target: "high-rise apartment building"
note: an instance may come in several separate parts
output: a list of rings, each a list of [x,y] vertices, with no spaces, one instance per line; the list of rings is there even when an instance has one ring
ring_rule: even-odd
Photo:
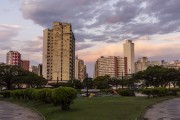
[[[6,59],[6,63],[9,65],[15,65],[20,66],[21,64],[21,54],[19,52],[15,51],[9,51],[7,54]]]
[[[41,76],[42,76],[42,64],[39,64],[38,67],[38,75]]]
[[[147,57],[141,57],[143,58],[139,58],[137,62],[135,62],[135,72],[143,71],[146,70],[149,65],[149,62]]]
[[[71,24],[66,23],[54,22],[53,24],[53,28],[51,29],[45,29],[43,32],[43,77],[50,81],[49,82],[63,81],[66,81],[74,79],[74,73],[75,51],[75,38],[73,33],[72,30]]]
[[[127,75],[127,59],[125,56],[124,58],[116,56],[111,56],[107,57],[101,56],[101,58],[98,58],[95,64],[95,69],[94,78],[99,77],[97,76],[102,76],[109,75],[111,77],[121,77]]]
[[[29,71],[30,61],[28,60],[21,60],[21,66],[24,70]]]
[[[75,61],[75,79],[82,81],[85,79],[86,75],[86,67],[83,60],[79,59],[78,60],[78,56],[76,56]]]
[[[134,66],[135,63],[134,58],[135,60],[134,56],[135,58],[134,53],[134,42],[133,44],[131,40],[126,40],[126,41],[123,45],[124,53],[124,57],[127,57],[127,62],[128,74],[136,73],[135,72],[135,64]]]
[[[38,74],[38,66],[31,66],[31,70],[30,71],[36,74]]]

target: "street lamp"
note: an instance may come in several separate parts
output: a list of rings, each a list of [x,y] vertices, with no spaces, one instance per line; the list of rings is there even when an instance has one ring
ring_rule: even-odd
[[[88,90],[88,78],[84,78],[86,79],[86,97],[90,96],[89,95]]]
[[[58,88],[59,80],[59,71],[57,71],[57,86]]]
[[[122,90],[123,88],[123,70],[122,72]]]

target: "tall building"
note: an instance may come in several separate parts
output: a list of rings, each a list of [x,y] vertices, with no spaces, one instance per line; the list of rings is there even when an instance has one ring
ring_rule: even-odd
[[[124,58],[116,56],[111,56],[107,57],[101,56],[101,58],[98,58],[95,64],[95,69],[94,78],[99,77],[97,76],[102,76],[109,75],[111,77],[121,77],[127,75],[127,59],[126,57]]]
[[[21,66],[24,70],[29,71],[30,61],[28,60],[21,60]]]
[[[143,58],[139,58],[137,62],[135,62],[135,72],[143,71],[146,70],[149,65],[149,62],[147,57],[141,57]]]
[[[36,74],[38,74],[38,66],[31,66],[31,70],[30,71]]]
[[[42,64],[39,64],[38,67],[38,75],[41,76],[42,76]]]
[[[126,41],[123,45],[124,53],[124,57],[127,57],[127,62],[128,74],[136,73],[135,72],[134,57],[134,42],[133,44],[131,40],[126,40]]]
[[[76,56],[75,61],[75,79],[82,81],[85,79],[86,75],[86,66],[84,65],[84,61],[80,59],[78,59],[78,56]]]
[[[51,29],[45,29],[43,32],[43,77],[50,81],[49,82],[49,83],[58,81],[62,81],[66,82],[66,81],[74,79],[74,75],[75,69],[74,70],[75,54],[75,38],[73,33],[72,30],[71,24],[66,23],[54,22],[53,24],[53,28]]]
[[[21,64],[21,54],[19,52],[15,51],[9,51],[7,54],[6,61],[7,65],[15,65],[20,66]]]

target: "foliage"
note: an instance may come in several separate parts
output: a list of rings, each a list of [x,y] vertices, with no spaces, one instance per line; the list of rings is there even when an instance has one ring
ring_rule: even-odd
[[[7,91],[1,91],[1,93],[0,94],[3,95],[4,98],[10,98],[10,92],[12,91],[9,90],[5,90]]]
[[[94,87],[94,82],[92,78],[85,78],[83,82],[83,86],[84,88],[87,87],[90,89],[93,89]]]
[[[77,97],[77,93],[76,90],[70,87],[61,87],[54,89],[54,91],[52,93],[52,97],[54,104],[59,105],[60,105],[62,110],[68,110],[70,106],[71,103],[72,105],[73,100]]]
[[[101,92],[108,94],[113,94],[114,93],[113,89],[100,89]]]
[[[135,96],[135,95],[134,91],[129,89],[123,90],[120,89],[119,91],[119,95],[124,96]]]
[[[17,66],[13,65],[10,65],[0,64],[0,85],[5,86],[7,90],[9,90],[13,89],[14,86],[13,86],[16,82],[15,78],[19,75],[22,70],[22,69]]]
[[[147,70],[141,71],[139,72],[134,74],[134,79],[137,79],[144,80],[144,85],[147,87],[151,86],[158,87],[165,87],[169,86],[170,89],[170,84],[172,83],[175,88],[177,84],[178,86],[178,84],[180,80],[180,70],[175,69],[171,68],[165,68],[162,66],[151,66],[146,69]]]
[[[26,71],[22,71],[20,75],[17,77],[16,78],[17,82],[18,80],[18,85],[21,84],[25,84],[30,87],[33,88],[35,87],[38,88],[44,87],[47,83],[47,80],[41,76],[39,76],[36,74],[32,72]]]
[[[109,82],[110,76],[106,75],[104,76],[99,76],[94,79],[94,83],[97,89],[108,89],[109,87],[108,80]]]
[[[0,64],[0,86],[3,86],[7,88],[5,89],[11,90],[17,88],[22,88],[22,84],[23,85],[25,84],[28,88],[28,86],[32,88],[35,87],[37,88],[45,86],[47,82],[47,80],[41,76],[38,76],[37,74],[27,71],[25,71],[21,68],[15,65],[10,65]]]
[[[152,95],[152,97],[159,97],[166,96],[168,92],[169,91],[165,88],[159,87],[155,88],[152,88],[144,89],[143,88],[142,93],[147,95],[149,99]]]
[[[14,90],[12,91],[11,92],[11,96],[15,99],[25,98],[22,96],[24,96],[23,92],[25,91],[21,90]]]
[[[52,102],[52,98],[51,93],[52,95],[52,89],[46,88],[41,89],[37,90],[37,94],[36,92],[37,96],[36,95],[37,99],[38,100],[45,103],[51,103]]]
[[[109,84],[116,87],[116,91],[118,89],[118,85],[122,84],[122,80],[118,78],[114,77],[112,79],[111,77],[108,81]]]
[[[80,80],[69,80],[67,84],[67,87],[72,87],[76,89],[82,89],[83,85],[82,87],[82,84]]]

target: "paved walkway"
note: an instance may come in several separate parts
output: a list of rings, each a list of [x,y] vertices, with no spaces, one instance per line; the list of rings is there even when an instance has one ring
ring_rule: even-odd
[[[37,113],[27,108],[11,103],[10,102],[0,101],[0,120],[43,120],[41,116]]]
[[[151,106],[153,107],[148,110],[147,111],[144,117],[144,120],[180,120],[180,98],[176,98],[174,99],[168,100],[161,103],[159,103],[155,105]]]

